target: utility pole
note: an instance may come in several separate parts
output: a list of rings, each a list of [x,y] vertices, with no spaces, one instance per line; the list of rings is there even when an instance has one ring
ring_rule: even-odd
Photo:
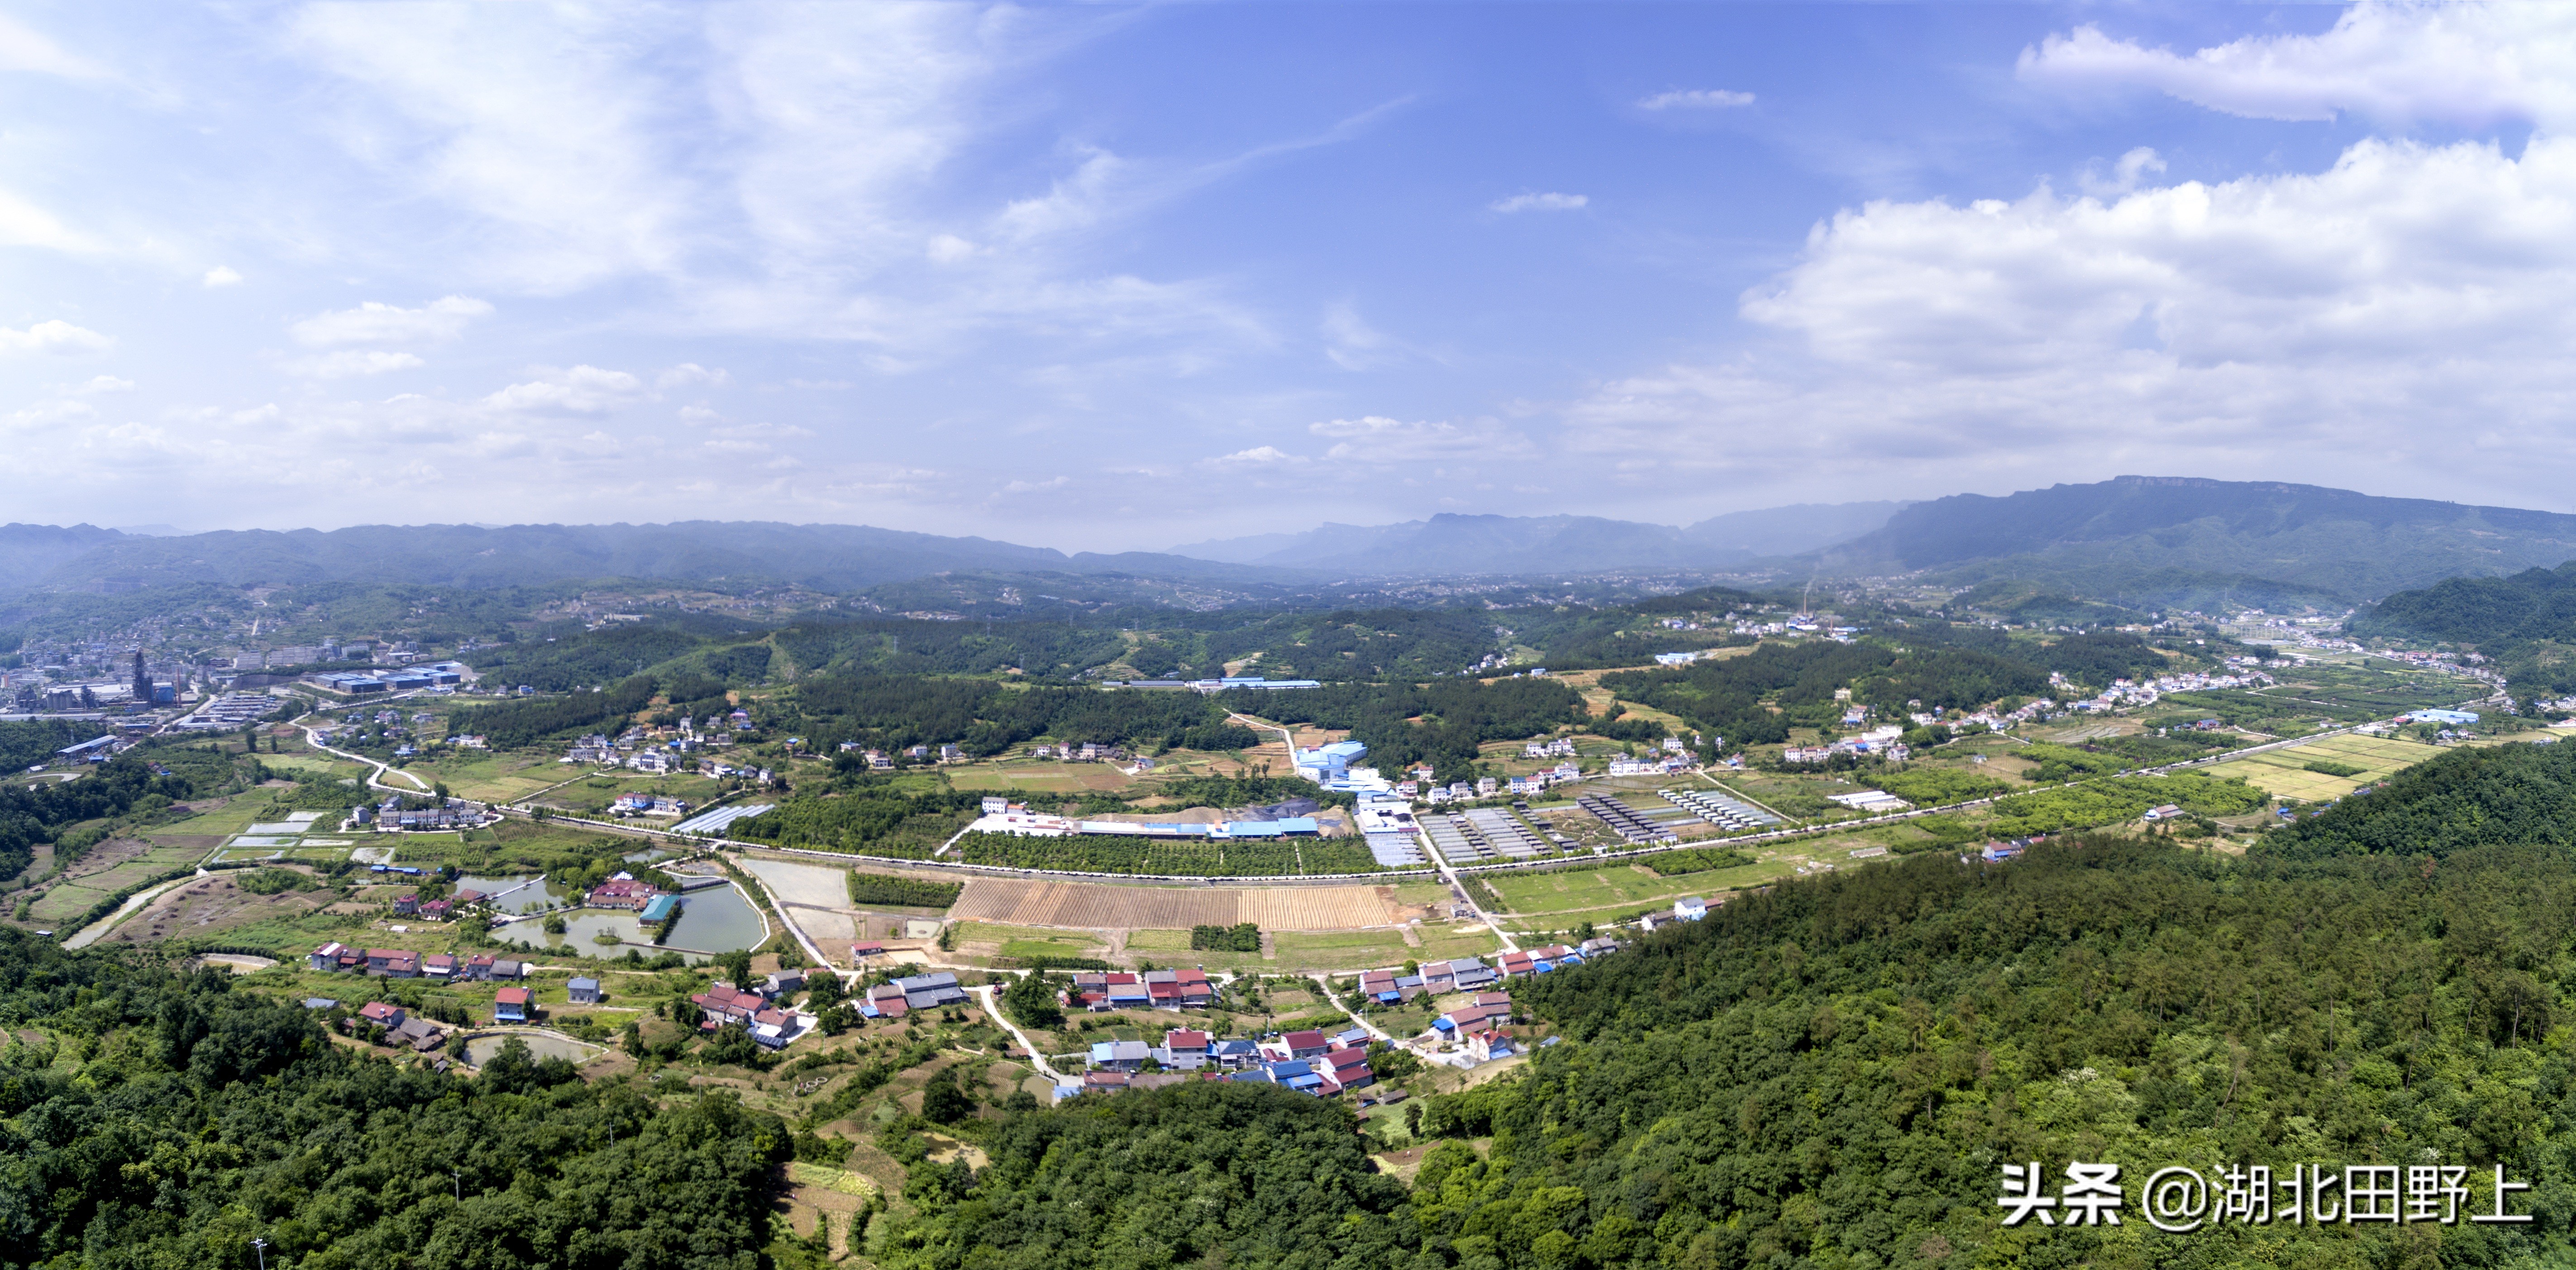
[[[263,1237],[257,1237],[250,1241],[258,1257],[260,1270],[265,1270],[264,1251],[269,1242]]]

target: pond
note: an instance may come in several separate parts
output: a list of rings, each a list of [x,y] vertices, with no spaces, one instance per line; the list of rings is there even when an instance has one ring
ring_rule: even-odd
[[[527,919],[493,929],[491,938],[561,956],[622,957],[632,947],[649,957],[666,950],[688,953],[717,953],[754,948],[767,938],[763,919],[737,891],[730,886],[697,890],[682,900],[682,914],[666,944],[657,947],[634,911],[588,908],[564,913],[566,932],[558,937],[545,934],[541,919]],[[600,944],[595,937],[603,931],[616,935],[621,943]]]
[[[755,948],[767,938],[767,927],[762,917],[732,885],[699,889],[688,893],[682,902],[682,914],[668,942],[669,947],[706,952],[722,952]]]
[[[645,850],[627,854],[621,857],[622,861],[630,863],[647,863],[677,855],[677,851],[664,847],[654,847]]]
[[[469,1061],[478,1067],[487,1063],[500,1052],[506,1042],[512,1039],[522,1040],[527,1046],[532,1059],[540,1061],[550,1057],[560,1057],[577,1064],[586,1061],[602,1052],[601,1048],[550,1034],[530,1032],[524,1033],[476,1036],[468,1041],[467,1052]]]
[[[465,875],[459,878],[456,884],[459,889],[475,889],[495,898],[486,902],[496,911],[518,914],[538,911],[567,902],[570,896],[551,880],[538,881],[538,875],[486,876]]]

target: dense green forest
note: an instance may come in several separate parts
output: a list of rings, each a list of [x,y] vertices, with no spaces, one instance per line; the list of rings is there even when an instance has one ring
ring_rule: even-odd
[[[1424,685],[1335,685],[1313,690],[1278,693],[1236,688],[1216,695],[1223,708],[1284,723],[1311,723],[1344,730],[1369,747],[1367,761],[1387,772],[1419,762],[1432,762],[1444,781],[1471,774],[1482,742],[1535,737],[1587,718],[1581,694],[1547,677],[1490,680],[1440,679]]]
[[[462,654],[462,658],[496,684],[527,685],[543,691],[567,691],[611,684],[712,645],[758,637],[761,628],[751,623],[705,615],[656,615],[643,623],[614,625],[590,632],[575,623],[551,623],[515,641]]]
[[[887,1234],[880,1262],[891,1270],[956,1270],[967,1267],[1079,1270],[1179,1266],[1408,1268],[1418,1245],[1403,1185],[1374,1169],[1348,1107],[1265,1086],[1215,1081],[1079,1101],[1067,1110],[1016,1114],[981,1142],[992,1163],[980,1170],[922,1162],[904,1189],[919,1211]]]
[[[54,841],[64,827],[83,821],[125,815],[147,799],[157,799],[156,807],[192,795],[196,786],[182,774],[156,776],[137,753],[131,752],[92,768],[78,780],[47,783],[33,789],[14,782],[0,788],[0,878],[15,878],[32,863],[36,844]]]
[[[721,1093],[661,1107],[627,1084],[588,1085],[561,1059],[497,1058],[471,1082],[334,1047],[313,1014],[294,1003],[237,991],[220,969],[187,976],[106,953],[71,953],[14,929],[0,928],[0,1021],[19,1034],[0,1059],[0,1265],[101,1267],[252,1267],[252,1237],[268,1238],[271,1267],[538,1266],[751,1270],[769,1239],[772,1174],[790,1150],[785,1126]]]
[[[2506,843],[2543,844],[2576,852],[2576,744],[2508,744],[2450,749],[2394,775],[2373,790],[2346,797],[2324,811],[2277,830],[2264,839],[2267,853],[2305,858],[2366,853],[2439,858],[2467,847]]]
[[[2037,695],[2048,691],[2047,671],[2032,663],[1981,651],[1941,647],[1905,652],[1880,642],[1767,644],[1743,655],[1674,668],[1604,675],[1600,683],[1621,697],[1679,715],[1696,727],[1738,745],[1785,742],[1791,725],[1821,726],[1833,723],[1843,713],[1834,691],[1849,686],[1854,700],[1899,711],[1918,699],[1926,709],[1973,709],[2002,697]],[[1783,707],[1778,715],[1765,708],[1766,702]]]
[[[1210,632],[1204,638],[1207,654],[1198,667],[1208,674],[1221,673],[1222,663],[1260,652],[1261,660],[1245,670],[1275,678],[1312,678],[1322,680],[1416,680],[1457,673],[1497,649],[1496,624],[1490,614],[1473,610],[1375,609],[1274,615],[1257,624]]]
[[[2576,934],[2576,866],[2559,847],[2464,846],[2441,859],[2225,857],[2154,839],[2102,837],[2047,843],[2008,866],[1967,865],[1938,854],[1786,884],[1640,940],[1620,955],[1514,984],[1515,1012],[1546,1020],[1567,1043],[1537,1049],[1523,1071],[1427,1102],[1419,1130],[1435,1141],[1407,1194],[1360,1163],[1346,1110],[1255,1087],[1197,1084],[1012,1114],[985,1141],[988,1169],[917,1163],[906,1192],[918,1206],[881,1249],[885,1264],[904,1267],[1206,1265],[1488,1270],[1625,1270],[1632,1267],[2539,1266],[2576,1256],[2576,1124],[2560,1106],[2576,1083],[2563,984]],[[2136,1190],[2163,1166],[2417,1163],[2466,1167],[2477,1210],[2493,1165],[2536,1188],[2512,1203],[2540,1219],[2528,1226],[2245,1226],[2164,1235],[2145,1223]],[[2120,1163],[2130,1193],[2119,1228],[2000,1226],[2001,1164],[2035,1160],[2054,1178],[2072,1160]],[[1283,1141],[1304,1145],[1292,1168],[1272,1153]]]
[[[2346,630],[2359,637],[2443,641],[2466,645],[2497,661],[2519,699],[2576,693],[2576,560],[2551,568],[2533,568],[2505,577],[2452,577],[2422,589],[2391,594],[2348,620]]]
[[[789,626],[774,635],[774,643],[806,674],[822,669],[838,673],[911,674],[991,674],[1015,668],[1034,678],[1063,680],[1113,659],[1125,644],[1115,629],[1089,628],[1060,622],[1019,620],[976,622],[888,618],[838,622],[805,622]]]
[[[1030,837],[993,833],[968,833],[958,841],[957,857],[968,863],[1012,868],[1183,877],[1264,877],[1370,873],[1382,869],[1366,846],[1349,839],[1241,840],[1176,839],[1113,835]]]
[[[969,755],[986,758],[1042,736],[1068,742],[1118,745],[1149,751],[1170,748],[1237,750],[1259,743],[1259,735],[1225,721],[1225,711],[1197,692],[1006,686],[996,681],[868,674],[830,675],[801,681],[792,700],[798,717],[785,721],[819,746],[846,740],[889,750],[917,744],[957,743]]]
[[[1703,731],[1725,737],[1729,745],[1785,742],[1791,726],[1829,727],[1843,712],[1834,691],[1849,686],[1852,699],[1891,715],[1915,709],[1973,710],[1999,700],[2049,695],[2051,671],[2089,688],[2107,687],[2115,679],[2153,675],[2174,664],[2152,644],[2137,635],[2114,631],[2074,635],[2046,644],[2014,639],[1990,628],[1923,624],[1894,628],[1860,641],[1762,645],[1750,653],[1688,665],[1605,675],[1600,682],[1620,697],[1679,715]]]
[[[35,765],[53,761],[60,749],[105,734],[109,729],[93,721],[83,720],[41,719],[17,721],[0,721],[0,773],[15,773]]]
[[[809,790],[760,815],[735,821],[725,831],[732,837],[791,846],[918,859],[976,815],[982,795],[974,792],[918,788],[882,777],[856,775],[834,780],[831,798]]]
[[[625,721],[647,706],[657,691],[651,676],[638,675],[608,685],[600,692],[575,691],[565,696],[532,699],[459,710],[449,725],[454,732],[485,734],[493,748],[502,749],[533,745],[547,739],[604,727],[612,734],[622,730]]]
[[[847,879],[850,903],[857,907],[900,906],[946,909],[955,903],[963,888],[962,883],[870,873],[853,870]]]

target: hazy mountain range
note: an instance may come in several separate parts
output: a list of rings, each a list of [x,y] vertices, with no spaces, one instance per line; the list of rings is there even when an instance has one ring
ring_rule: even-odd
[[[846,591],[948,571],[1133,573],[1175,578],[1285,577],[1276,571],[1149,553],[1068,553],[971,537],[948,537],[867,527],[746,522],[686,522],[664,525],[364,526],[328,531],[221,531],[180,536],[141,536],[92,527],[0,526],[0,589],[129,587],[191,582],[291,584],[344,579],[473,587],[536,585],[572,579],[629,578],[682,582],[767,581]]]
[[[687,582],[781,582],[841,592],[948,572],[1113,574],[1225,584],[1295,586],[1332,578],[1576,574],[1628,569],[1772,571],[1783,575],[1870,576],[1913,574],[1961,585],[2012,583],[2137,607],[2198,606],[2211,598],[2356,603],[2452,577],[2494,575],[2576,559],[2576,515],[2394,498],[2302,485],[2135,476],[1998,496],[1958,495],[1927,501],[1802,505],[1734,513],[1679,527],[1582,516],[1517,517],[1445,514],[1389,526],[1340,526],[1189,544],[1165,553],[1085,553],[857,526],[698,522],[663,525],[365,526],[329,531],[228,531],[170,536],[80,526],[0,525],[0,590],[126,588],[188,582],[237,584],[357,580],[482,587],[618,578]]]
[[[1828,573],[1869,574],[1926,571],[1947,582],[2011,578],[2056,584],[2084,594],[2173,604],[2177,587],[2255,585],[2358,602],[2457,576],[2482,576],[2556,564],[2576,556],[2576,515],[2377,496],[2307,485],[2126,475],[2101,483],[2056,486],[1999,497],[1956,495],[1909,506],[1872,531],[1835,544],[1818,556]]]
[[[1727,568],[1762,559],[1814,551],[1875,529],[1906,504],[1893,501],[1830,505],[1799,505],[1727,514],[1680,528],[1584,516],[1517,517],[1447,514],[1401,524],[1366,527],[1330,523],[1303,533],[1276,533],[1172,547],[1171,554],[1221,562],[1348,572],[1423,574],[1543,574],[1635,567]]]

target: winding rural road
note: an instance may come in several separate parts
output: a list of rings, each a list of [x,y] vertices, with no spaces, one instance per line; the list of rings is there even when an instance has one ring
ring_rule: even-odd
[[[386,782],[383,778],[393,771],[389,764],[354,753],[333,748],[319,740],[315,726],[302,722],[309,714],[294,721],[292,725],[303,729],[309,748],[368,765],[373,769],[366,781],[369,787],[396,793],[431,793],[433,788],[408,772],[400,773],[417,788],[409,790],[401,789]]]
[[[986,1017],[1003,1026],[1027,1052],[1032,1066],[1051,1081],[1059,1085],[1080,1083],[1078,1079],[1069,1079],[1054,1068],[1021,1028],[1000,1011],[994,987],[988,984],[968,988],[969,993],[980,1000]]]

